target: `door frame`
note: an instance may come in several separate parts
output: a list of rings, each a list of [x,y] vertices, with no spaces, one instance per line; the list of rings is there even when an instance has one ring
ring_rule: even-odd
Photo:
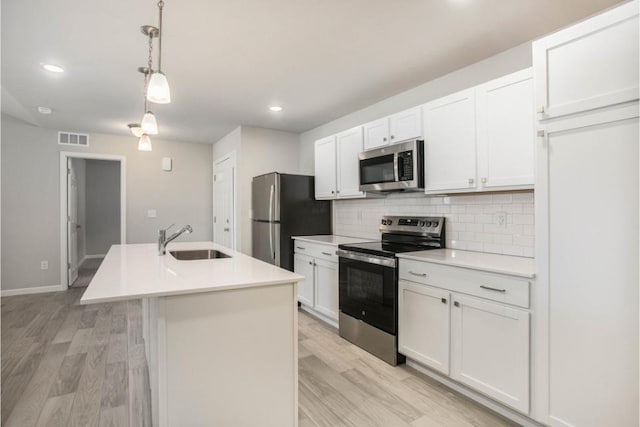
[[[60,155],[59,182],[60,206],[60,262],[61,288],[65,290],[69,288],[67,267],[68,263],[68,224],[67,220],[68,212],[67,163],[69,159],[104,160],[116,161],[120,162],[120,244],[126,244],[126,157],[122,155],[76,152],[68,152],[62,151]]]
[[[218,158],[213,160],[212,187],[212,203],[213,207],[212,228],[212,239],[215,243],[215,225],[217,217],[216,212],[215,193],[216,181],[215,183],[216,166],[221,163],[228,160],[231,161],[232,173],[232,215],[233,223],[231,228],[232,236],[231,243],[232,241],[232,249],[237,251],[238,232],[237,197],[238,199],[237,190],[237,160],[236,151],[234,150]]]

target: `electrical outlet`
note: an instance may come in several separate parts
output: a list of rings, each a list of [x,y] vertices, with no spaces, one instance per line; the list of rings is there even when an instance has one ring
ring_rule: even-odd
[[[505,212],[497,212],[495,215],[494,221],[498,228],[506,228],[507,224],[507,213]]]
[[[43,270],[47,270],[48,268],[48,261],[41,261],[40,269]]]
[[[156,218],[157,216],[157,211],[155,209],[151,209],[147,211],[147,217],[150,218]]]

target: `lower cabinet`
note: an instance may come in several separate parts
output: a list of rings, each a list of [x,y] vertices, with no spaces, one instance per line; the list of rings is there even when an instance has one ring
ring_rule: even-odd
[[[312,312],[332,325],[337,327],[339,306],[338,305],[338,262],[308,255],[296,253],[294,255],[294,271],[299,274],[305,277],[304,281],[298,282],[298,301],[303,305],[305,309]]]
[[[461,383],[525,414],[529,414],[530,376],[530,324],[529,311],[520,309],[498,302],[472,297],[445,289],[400,279],[399,286],[399,323],[398,336],[400,353],[417,362],[448,376]]]

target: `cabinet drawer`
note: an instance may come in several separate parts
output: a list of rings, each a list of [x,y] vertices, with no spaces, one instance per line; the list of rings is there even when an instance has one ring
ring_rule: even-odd
[[[465,269],[412,260],[400,259],[399,266],[399,278],[410,281],[437,287],[526,308],[529,308],[529,280],[522,278]]]
[[[338,257],[336,253],[337,249],[337,246],[331,245],[325,245],[306,241],[294,240],[294,252],[298,254],[303,254],[320,259],[334,262],[338,262]]]

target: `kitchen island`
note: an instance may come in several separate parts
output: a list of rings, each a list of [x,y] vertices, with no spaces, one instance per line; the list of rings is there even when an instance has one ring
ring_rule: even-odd
[[[169,243],[166,256],[159,256],[155,244],[113,245],[80,301],[86,304],[142,298],[143,303],[143,334],[150,379],[153,426],[257,426],[297,426],[297,318],[296,285],[303,277],[210,242]],[[179,261],[171,252],[180,251],[188,257],[195,255],[185,252],[205,249],[218,251],[230,257]]]

